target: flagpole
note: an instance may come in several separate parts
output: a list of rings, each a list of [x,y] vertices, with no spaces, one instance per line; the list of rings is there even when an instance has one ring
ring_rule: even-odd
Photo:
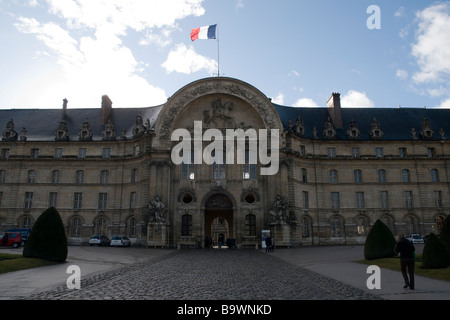
[[[220,77],[220,54],[219,37],[219,32],[218,23],[217,25],[217,48],[218,64],[218,71],[217,76]]]

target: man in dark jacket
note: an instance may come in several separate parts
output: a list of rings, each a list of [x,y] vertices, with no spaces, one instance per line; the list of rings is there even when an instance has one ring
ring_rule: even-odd
[[[412,290],[414,290],[415,281],[414,280],[415,252],[415,248],[412,242],[406,239],[401,232],[398,237],[399,240],[395,246],[395,251],[400,254],[400,260],[401,270],[405,283],[404,288],[408,287]]]

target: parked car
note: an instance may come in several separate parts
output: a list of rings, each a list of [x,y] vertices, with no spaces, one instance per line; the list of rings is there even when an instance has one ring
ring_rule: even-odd
[[[90,237],[89,242],[90,246],[96,245],[100,246],[109,245],[110,243],[110,239],[104,235],[94,235]]]
[[[10,246],[14,248],[17,248],[21,246],[22,242],[22,237],[20,232],[3,232],[1,233],[0,234],[0,245],[3,246]]]
[[[21,245],[24,246],[26,241],[28,240],[29,235],[31,231],[31,229],[29,228],[12,228],[14,229],[9,229],[5,231],[8,232],[20,232],[22,238],[22,242]]]
[[[419,234],[409,234],[406,238],[413,243],[424,243],[424,241],[423,237]]]
[[[123,246],[123,247],[132,245],[131,244],[131,242],[129,238],[125,236],[121,235],[114,235],[111,239],[110,246]]]

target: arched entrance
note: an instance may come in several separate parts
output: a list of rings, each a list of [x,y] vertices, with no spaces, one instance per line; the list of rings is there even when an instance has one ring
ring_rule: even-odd
[[[223,194],[216,194],[210,197],[209,197],[205,204],[205,239],[209,237],[213,240],[213,244],[218,245],[220,240],[224,246],[226,241],[226,240],[233,237],[233,204],[229,197]]]

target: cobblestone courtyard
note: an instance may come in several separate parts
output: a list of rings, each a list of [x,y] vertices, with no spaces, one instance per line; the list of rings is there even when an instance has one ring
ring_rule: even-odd
[[[322,275],[284,261],[264,252],[256,250],[223,250],[177,250],[166,255],[126,266],[120,266],[108,271],[82,278],[80,289],[68,289],[66,285],[60,285],[34,294],[26,299],[34,300],[161,300],[301,300],[373,300],[381,298]]]

